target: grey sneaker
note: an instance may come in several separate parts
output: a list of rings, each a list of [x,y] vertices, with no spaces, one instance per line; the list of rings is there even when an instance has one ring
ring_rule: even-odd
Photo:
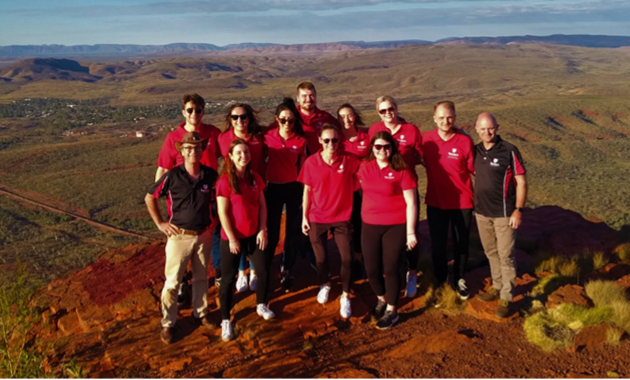
[[[373,319],[379,320],[384,314],[387,306],[386,302],[384,302],[380,300],[378,300],[376,305],[371,311],[371,315]]]
[[[499,292],[496,288],[492,287],[487,291],[488,292],[478,294],[476,298],[480,301],[485,302],[491,302],[495,301],[499,299]]]
[[[382,317],[379,320],[376,325],[376,329],[382,330],[387,329],[393,326],[399,319],[399,317],[396,311],[392,311],[386,310]]]

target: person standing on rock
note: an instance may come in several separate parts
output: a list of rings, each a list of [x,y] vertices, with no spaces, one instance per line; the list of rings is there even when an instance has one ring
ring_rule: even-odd
[[[370,284],[378,299],[371,313],[377,321],[376,325],[377,329],[387,329],[394,325],[399,319],[396,309],[401,283],[399,268],[405,252],[410,251],[417,245],[416,231],[417,217],[416,192],[417,185],[415,176],[411,173],[397,149],[395,140],[389,132],[379,131],[372,137],[370,145],[370,154],[367,161],[361,164],[357,177],[363,190],[362,216],[363,222],[362,243],[365,265]]]
[[[478,295],[477,299],[486,302],[500,300],[495,315],[499,318],[507,318],[510,314],[510,307],[513,297],[513,289],[516,276],[515,249],[515,234],[521,223],[527,193],[526,172],[520,152],[515,146],[501,139],[497,132],[499,126],[491,113],[481,113],[476,122],[476,131],[482,141],[475,146],[474,166],[476,174],[474,195],[475,203],[475,214],[480,238],[490,265],[493,286],[486,292]]]
[[[402,157],[413,178],[417,184],[418,179],[415,166],[423,163],[422,140],[422,136],[420,130],[415,125],[408,123],[398,115],[398,109],[397,102],[390,96],[385,95],[376,99],[376,109],[382,121],[371,125],[368,131],[370,140],[378,132],[386,132],[390,133],[394,140],[396,145],[396,149]],[[416,296],[417,270],[419,253],[419,246],[416,244],[414,249],[407,252],[406,257],[408,263],[407,282],[405,292],[405,296],[410,298]],[[417,211],[416,215],[420,214],[420,199],[416,187],[416,203]]]
[[[352,251],[351,247],[352,227],[350,220],[352,211],[355,176],[360,164],[359,159],[352,154],[344,152],[340,145],[339,132],[335,126],[327,124],[322,127],[319,139],[322,147],[317,153],[307,158],[302,168],[298,180],[304,184],[303,204],[302,232],[309,237],[316,257],[316,266],[321,286],[316,300],[321,304],[325,304],[328,300],[331,287],[328,254],[328,231],[332,232],[341,257],[340,277],[342,284],[342,294],[340,300],[340,313],[342,317],[348,319],[351,315],[351,302],[349,296],[351,276]]]
[[[218,163],[217,159],[221,156],[218,143],[219,129],[213,125],[209,124],[204,124],[202,120],[205,113],[205,100],[199,95],[195,93],[191,94],[185,94],[182,99],[182,114],[185,120],[173,131],[167,134],[159,154],[155,179],[156,181],[175,166],[181,165],[184,161],[181,154],[174,149],[174,143],[181,141],[182,136],[189,132],[197,132],[202,138],[207,140],[207,146],[203,152],[201,158],[201,163],[206,166],[218,171]],[[178,296],[178,304],[183,305],[186,301],[186,281],[179,285]],[[213,263],[213,267],[218,272],[216,278],[220,278],[220,262]],[[215,256],[218,258],[218,249]]]
[[[220,246],[223,284],[220,289],[220,300],[222,319],[222,341],[232,340],[234,335],[230,317],[234,283],[241,256],[247,255],[257,270],[256,298],[257,302],[256,312],[266,320],[272,319],[276,316],[267,306],[267,302],[269,283],[269,269],[273,255],[267,257],[265,251],[267,244],[267,211],[264,193],[265,185],[262,177],[251,168],[251,154],[249,146],[245,140],[238,138],[230,142],[223,169],[223,173],[216,186],[218,210],[221,223],[221,239]]]
[[[471,176],[474,172],[474,145],[472,139],[455,126],[456,121],[455,104],[450,101],[440,101],[434,105],[434,113],[433,118],[437,128],[424,133],[422,146],[427,176],[427,190],[425,199],[431,242],[432,260],[438,287],[447,282],[448,273],[447,242],[450,227],[454,250],[453,278],[450,284],[462,300],[468,299],[469,293],[464,277],[469,251],[469,238],[473,209],[473,188]]]
[[[225,115],[225,131],[219,135],[218,139],[219,147],[226,163],[227,162],[230,145],[235,139],[239,138],[244,140],[249,148],[251,170],[259,175],[264,181],[266,174],[266,150],[264,144],[264,139],[254,110],[249,104],[241,103],[231,104]],[[236,283],[236,288],[238,292],[245,292],[248,288],[254,292],[257,281],[257,276],[255,270],[255,264],[250,265],[249,281],[245,272],[248,266],[247,255],[241,255],[241,261],[239,267],[239,274]],[[213,263],[221,263],[219,249],[221,234],[221,225],[218,224],[214,232],[214,239],[212,257]],[[221,275],[218,273],[215,280],[220,282]]]
[[[177,292],[184,275],[188,261],[192,262],[192,297],[193,315],[199,323],[210,329],[216,328],[207,315],[207,301],[208,279],[207,266],[212,246],[212,229],[213,219],[211,211],[211,203],[213,199],[213,188],[219,174],[213,169],[200,163],[209,141],[196,132],[187,132],[174,145],[174,149],[181,154],[184,163],[171,169],[160,177],[154,184],[148,187],[145,202],[151,217],[160,231],[167,235],[168,239],[165,249],[166,258],[165,267],[165,282],[161,295],[162,323],[161,340],[167,344],[173,343],[174,329],[177,318]],[[170,213],[169,221],[164,221],[159,209],[158,199],[166,195]]]

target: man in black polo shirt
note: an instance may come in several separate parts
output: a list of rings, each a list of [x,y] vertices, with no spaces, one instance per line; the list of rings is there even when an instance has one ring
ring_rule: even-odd
[[[212,329],[216,327],[210,320],[206,310],[208,285],[207,268],[213,241],[211,227],[213,220],[211,212],[211,203],[213,195],[213,188],[218,176],[215,170],[199,163],[209,140],[202,140],[198,132],[187,132],[182,138],[174,143],[175,148],[184,159],[184,163],[173,168],[162,176],[157,182],[148,187],[145,202],[152,218],[158,229],[169,237],[166,246],[165,281],[161,296],[163,318],[162,323],[161,340],[168,345],[173,341],[174,328],[177,318],[177,302],[178,284],[182,281],[188,261],[191,260],[193,277],[192,292],[193,316],[204,326]],[[158,205],[158,199],[162,196],[166,196],[169,210],[169,221],[163,221]]]
[[[493,285],[490,290],[476,297],[483,302],[500,301],[495,315],[500,318],[506,318],[510,313],[510,306],[513,296],[512,291],[516,275],[514,254],[515,248],[515,230],[521,225],[521,214],[526,200],[527,186],[523,161],[519,151],[515,146],[503,140],[497,135],[498,125],[493,115],[489,113],[482,113],[478,117],[476,124],[476,131],[481,139],[480,143],[476,145],[474,163],[476,178],[474,190],[475,214],[480,237],[485,253],[489,260]]]

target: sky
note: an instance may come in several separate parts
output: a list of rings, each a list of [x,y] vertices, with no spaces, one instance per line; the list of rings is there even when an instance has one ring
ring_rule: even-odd
[[[159,45],[178,42],[215,44],[221,46],[234,43],[263,42],[289,44],[346,41],[376,41],[417,39],[433,41],[449,37],[495,36],[569,34],[598,34],[630,36],[630,0],[399,0],[395,1],[383,0],[208,0],[204,1],[108,0],[0,0],[0,46],[55,44],[72,45],[91,44],[134,44]]]

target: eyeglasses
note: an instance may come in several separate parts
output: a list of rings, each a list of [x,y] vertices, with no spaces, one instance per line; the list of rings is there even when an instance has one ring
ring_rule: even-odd
[[[195,110],[196,114],[200,114],[205,110],[202,108],[187,108],[186,111],[189,115],[193,113]]]
[[[389,112],[392,113],[393,113],[397,110],[393,107],[390,107],[385,109],[381,109],[377,112],[379,112],[379,114],[384,115]]]
[[[332,144],[336,144],[340,141],[339,140],[338,138],[334,138],[330,139],[331,138],[324,138],[326,139],[322,139],[323,143],[326,145],[332,142]]]
[[[233,121],[237,121],[240,118],[241,121],[244,121],[248,119],[248,115],[247,114],[235,115],[237,114],[233,114],[229,116]]]
[[[193,151],[202,151],[202,146],[200,145],[195,145],[197,146],[192,146],[182,147],[181,149],[186,152],[189,153]]]
[[[376,150],[379,151],[382,149],[389,150],[391,149],[391,145],[389,144],[375,144],[373,145]]]
[[[295,120],[296,119],[289,119],[279,118],[278,121],[281,124],[294,124]]]

